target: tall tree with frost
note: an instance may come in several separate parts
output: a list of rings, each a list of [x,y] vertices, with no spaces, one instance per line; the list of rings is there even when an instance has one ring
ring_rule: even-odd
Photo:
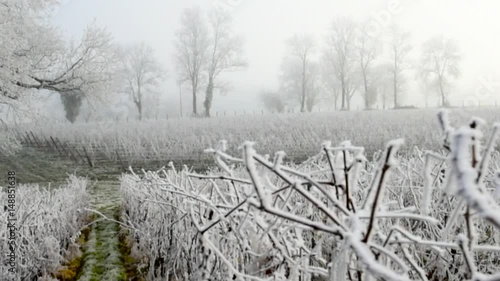
[[[303,71],[303,66],[302,61],[293,57],[285,57],[281,67],[281,72],[279,77],[280,83],[280,91],[293,100],[298,102],[301,112],[311,112],[314,107],[319,101],[322,86],[320,78],[321,78],[318,64],[314,61],[309,61],[305,74]]]
[[[325,98],[331,102],[333,102],[333,107],[335,111],[338,110],[338,102],[342,92],[340,82],[336,79],[332,79],[330,63],[323,61],[320,65],[320,69],[321,85],[325,94]]]
[[[390,71],[393,77],[393,95],[394,107],[396,108],[400,106],[399,101],[400,95],[405,81],[404,76],[404,72],[407,68],[406,61],[407,63],[407,56],[411,50],[410,33],[403,30],[397,26],[391,26],[391,32],[390,53],[391,66]]]
[[[298,60],[298,67],[300,67],[300,77],[293,77],[293,79],[298,79],[300,85],[299,94],[298,96],[300,104],[300,111],[305,113],[306,109],[306,101],[309,95],[314,93],[307,93],[311,88],[307,85],[313,82],[313,73],[311,70],[312,59],[316,49],[316,44],[315,40],[313,36],[309,34],[294,34],[287,42],[291,54],[294,59]]]
[[[92,24],[87,27],[81,40],[77,42],[65,42],[57,28],[51,25],[48,11],[58,4],[54,1],[48,0],[3,0],[0,6],[0,17],[3,21],[0,25],[0,32],[4,38],[0,52],[0,103],[16,108],[20,108],[26,100],[29,92],[37,90],[47,90],[59,93],[64,100],[69,96],[77,96],[68,99],[98,98],[113,88],[116,76],[116,65],[115,47],[112,42],[112,37],[106,30],[99,28]],[[74,121],[74,117],[68,117],[69,121]],[[82,103],[69,103],[75,106]],[[74,111],[67,116],[78,113]]]
[[[149,88],[158,84],[164,76],[164,72],[154,55],[154,52],[152,48],[144,43],[142,43],[132,47],[125,55],[123,62],[123,75],[125,82],[125,91],[130,94],[137,109],[139,114],[139,120],[142,120],[143,116],[143,112],[144,100],[147,94],[152,90]]]
[[[312,112],[314,108],[321,100],[324,88],[322,82],[320,65],[316,62],[312,62],[309,68],[308,75],[309,78],[306,85],[306,90],[307,94],[305,98],[305,104],[307,112]]]
[[[376,88],[377,94],[380,98],[382,103],[382,108],[384,109],[388,108],[390,103],[393,102],[393,97],[394,97],[392,92],[393,88],[393,75],[391,72],[393,65],[389,63],[383,63],[374,67],[374,73],[376,74],[374,77],[374,82],[377,86]]]
[[[210,111],[213,103],[214,91],[216,87],[222,88],[222,86],[217,84],[217,79],[222,72],[236,70],[246,66],[246,63],[241,56],[243,48],[243,40],[238,36],[234,35],[231,27],[232,25],[232,19],[227,11],[220,9],[214,9],[209,14],[209,36],[208,59],[206,67],[207,77],[208,79],[204,104],[205,112],[206,117],[210,117]]]
[[[208,32],[202,12],[199,8],[190,8],[184,10],[181,20],[181,26],[176,35],[175,50],[175,59],[179,73],[179,80],[185,80],[190,82],[192,91],[192,99],[193,115],[198,115],[197,102],[197,95],[202,79],[203,69],[206,65],[207,61],[209,42]]]
[[[419,87],[425,99],[425,105],[427,109],[429,106],[429,101],[430,93],[429,91],[432,85],[431,84],[433,83],[431,77],[430,73],[426,71],[422,71],[422,67],[419,72],[418,70],[416,74],[416,79],[420,79]]]
[[[369,109],[375,104],[377,96],[377,91],[374,89],[372,89],[374,77],[372,70],[375,60],[377,56],[378,48],[378,38],[374,37],[369,33],[369,25],[365,24],[360,27],[357,39],[357,44],[355,45],[360,72],[364,88],[364,103],[365,109]]]
[[[335,78],[339,81],[341,88],[341,110],[346,110],[350,109],[350,102],[357,89],[356,77],[356,55],[355,51],[356,25],[353,21],[347,18],[340,18],[335,20],[332,24],[327,37],[326,44],[327,47],[324,53],[324,60],[328,62],[331,68]]]
[[[457,78],[460,74],[460,65],[462,58],[457,42],[452,39],[445,38],[442,36],[436,36],[431,38],[424,43],[422,51],[421,70],[423,76],[431,80],[438,90],[441,100],[441,105],[444,107],[449,106],[448,98],[450,85],[453,78]]]

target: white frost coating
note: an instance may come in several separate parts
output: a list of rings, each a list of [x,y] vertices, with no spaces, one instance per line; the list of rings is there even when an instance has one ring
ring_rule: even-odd
[[[450,138],[454,131],[454,129],[450,124],[448,117],[448,110],[444,109],[442,109],[438,114],[438,120],[441,128],[444,133],[443,142],[445,146],[449,147],[450,143]]]
[[[426,153],[425,157],[424,178],[423,194],[420,208],[421,210],[421,214],[425,216],[429,214],[432,196],[432,179],[430,174],[431,172],[431,167],[430,155]]]
[[[331,273],[330,271],[331,280],[345,280],[345,279],[347,275],[349,264],[348,253],[349,255],[349,248],[346,246],[342,245],[339,249],[337,249],[335,253],[336,258],[332,261]]]
[[[214,272],[213,280],[232,280],[234,270],[237,279],[252,280],[238,272],[255,276],[253,280],[294,280],[310,280],[315,276],[321,276],[330,280],[348,280],[346,268],[351,268],[351,275],[361,269],[366,280],[408,280],[411,273],[412,280],[425,280],[429,270],[434,270],[439,277],[453,265],[431,260],[424,266],[420,267],[431,249],[433,257],[441,256],[438,260],[450,260],[450,249],[458,250],[454,257],[464,261],[458,242],[438,237],[444,222],[458,221],[461,227],[451,227],[449,233],[463,232],[462,208],[467,203],[470,207],[482,245],[476,245],[473,238],[470,252],[476,253],[478,272],[495,271],[500,267],[488,263],[488,253],[500,253],[500,247],[491,244],[497,242],[498,232],[494,229],[491,235],[485,235],[485,229],[491,230],[488,222],[495,223],[495,213],[499,211],[487,193],[459,188],[458,198],[450,200],[441,192],[424,195],[430,201],[422,203],[422,171],[432,169],[421,156],[424,150],[416,150],[417,158],[411,155],[397,156],[400,168],[394,170],[396,149],[402,144],[400,140],[389,143],[391,154],[379,163],[357,164],[361,157],[359,148],[330,147],[330,143],[324,142],[322,151],[299,165],[282,163],[276,165],[255,152],[250,142],[245,143],[242,160],[244,167],[231,167],[232,177],[220,176],[225,172],[212,170],[207,178],[169,171],[164,182],[152,173],[147,175],[151,182],[135,183],[130,176],[127,183],[136,187],[128,192],[128,198],[141,197],[138,207],[139,218],[145,217],[145,210],[156,210],[147,214],[148,225],[136,220],[134,222],[143,228],[154,247],[163,244],[171,238],[168,233],[159,231],[157,225],[174,226],[174,248],[189,248],[193,237],[198,230],[184,213],[187,207],[193,207],[198,226],[206,232],[206,238],[224,265]],[[445,166],[449,178],[455,178],[454,183],[467,182],[477,188],[477,169],[471,169],[470,152],[466,148],[461,155],[464,162],[457,163],[461,170],[455,171],[452,161],[454,156],[431,155],[431,160],[448,161]],[[373,215],[371,208],[358,208],[365,198],[369,183],[373,181],[381,194]],[[331,178],[332,170],[344,174],[344,166],[349,167],[349,190],[352,195],[352,203],[348,199],[343,186],[332,185]],[[197,255],[192,259],[184,258],[165,248],[161,251],[174,263],[181,262],[185,264],[175,267],[184,272],[186,262],[198,267],[203,262]],[[381,185],[375,172],[390,169],[391,175]],[[424,185],[443,186],[432,174]],[[452,273],[448,279],[456,281],[467,268],[463,265],[458,273]],[[484,178],[489,181],[484,186],[490,188],[494,174],[488,169]],[[493,280],[494,276],[475,274],[473,280]],[[346,149],[354,156],[344,163],[343,153]],[[346,225],[354,212],[356,216],[352,227]],[[167,220],[155,223],[150,217],[159,217]],[[369,236],[366,232],[369,221],[373,222]],[[149,206],[153,201],[167,209]],[[332,169],[327,156],[333,156],[334,164]],[[453,210],[459,200],[463,200],[461,207]],[[238,199],[234,190],[242,190]],[[207,263],[213,263],[213,253]],[[466,137],[461,141],[472,141]],[[355,177],[359,168],[358,181]],[[450,145],[451,151],[456,149]]]
[[[251,147],[253,148],[253,147],[256,143],[252,141],[244,141],[242,145],[238,146],[238,150],[244,150],[246,146],[247,147]]]
[[[482,118],[475,116],[473,118],[472,116],[471,122],[475,123],[478,127],[478,128],[485,125],[486,124],[488,123]]]
[[[0,219],[5,222],[0,230],[0,237],[4,240],[0,245],[0,251],[6,253],[0,264],[0,279],[17,281],[24,280],[41,280],[39,273],[49,273],[64,264],[64,259],[72,256],[80,246],[72,243],[86,222],[82,220],[83,216],[90,215],[86,211],[90,204],[89,183],[87,179],[70,175],[65,184],[52,188],[35,184],[18,184],[16,188],[16,195],[14,207],[10,201],[12,197],[6,186],[0,185],[0,201],[4,204],[0,211]],[[18,258],[14,266],[18,267],[16,276],[9,273],[8,255],[13,251]],[[15,248],[7,242],[11,235],[15,235],[16,243]],[[12,211],[7,208],[15,209],[14,217],[12,218]],[[13,224],[12,229],[7,227],[8,222]],[[34,267],[39,270],[33,271]],[[16,219],[16,221],[7,219]]]
[[[365,155],[361,153],[358,154],[355,159],[356,159],[356,161],[363,163],[368,161]]]
[[[278,168],[279,166],[283,164],[283,160],[286,155],[287,154],[283,151],[279,151],[275,153],[274,160],[274,168]]]
[[[357,217],[354,214],[351,218],[352,232],[345,235],[345,237],[349,244],[355,252],[358,258],[368,272],[375,276],[382,278],[386,280],[399,281],[411,281],[407,276],[399,274],[384,266],[378,263],[374,258],[373,254],[365,244],[361,242],[362,236],[362,225]]]
[[[356,194],[359,190],[358,186],[359,182],[358,182],[360,167],[361,169],[361,165],[366,159],[364,156],[360,158],[360,155],[357,155],[354,160],[353,167],[350,178],[351,186],[350,190],[349,191],[349,196],[352,197],[352,194]]]
[[[386,172],[382,181],[381,180],[382,175],[381,170],[380,166],[371,183],[370,189],[365,199],[362,209],[365,210],[371,210],[374,203],[375,204],[379,204],[375,200],[378,186],[380,185],[381,188],[384,189],[384,185],[385,186],[388,179],[388,175],[389,171]],[[394,155],[396,154],[398,149],[404,144],[404,139],[397,139],[388,142],[387,147],[383,155],[380,165],[384,165],[388,164],[390,168],[398,163],[394,159]],[[379,202],[381,197],[384,197],[379,195]],[[383,196],[383,191],[382,189],[381,194]],[[387,164],[385,162],[387,158]]]
[[[479,176],[476,181],[477,183],[481,184],[482,180],[483,182],[484,177],[488,171],[490,160],[491,157],[496,146],[496,143],[500,132],[500,128],[499,124],[495,124],[494,128],[489,141],[485,152],[483,158],[482,158],[478,168]],[[484,193],[484,186],[482,185],[480,186]]]
[[[497,172],[495,176],[494,182],[495,188],[495,198],[498,199],[500,198],[500,172]]]
[[[453,166],[456,171],[457,189],[458,194],[462,196],[469,206],[470,206],[477,210],[479,216],[498,227],[500,227],[500,209],[497,204],[492,204],[491,198],[486,194],[481,193],[475,181],[478,173],[472,168],[469,160],[468,149],[470,142],[470,129],[462,128],[454,135],[453,150]]]
[[[387,144],[386,147],[394,147],[395,150],[397,150],[402,146],[404,145],[405,141],[404,137],[399,139],[390,140]]]
[[[220,140],[219,145],[220,146],[216,149],[222,152],[226,152],[227,150],[227,141],[225,140]]]
[[[206,149],[205,148],[204,153],[205,153],[209,154],[217,152],[214,150],[216,149],[210,148]]]
[[[321,145],[321,146],[323,149],[327,149],[331,148],[332,144],[332,142],[330,141],[324,141]]]
[[[271,197],[269,193],[265,189],[260,180],[256,165],[254,158],[257,153],[253,147],[254,143],[248,141],[243,144],[244,151],[243,155],[247,169],[259,198],[261,205],[266,209],[271,207]]]
[[[340,143],[341,148],[342,147],[344,147],[349,148],[347,147],[352,147],[352,144],[350,140],[347,140]]]
[[[446,109],[441,109],[439,113],[438,114],[438,120],[442,130],[445,132],[452,130],[452,127],[450,126],[449,117],[449,111]]]

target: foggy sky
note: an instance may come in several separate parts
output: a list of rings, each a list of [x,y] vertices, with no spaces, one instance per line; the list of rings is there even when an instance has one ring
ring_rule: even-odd
[[[499,98],[500,86],[500,76],[497,69],[500,65],[500,21],[498,13],[500,9],[500,2],[493,0],[474,1],[470,0],[403,0],[399,1],[385,0],[178,0],[66,0],[54,16],[54,24],[61,27],[66,36],[78,38],[85,26],[95,20],[99,26],[105,26],[114,36],[118,43],[127,44],[144,41],[152,45],[158,58],[168,71],[168,79],[160,89],[163,94],[161,102],[169,103],[172,110],[178,110],[178,89],[176,85],[177,73],[172,59],[174,35],[179,26],[180,16],[184,8],[198,6],[207,9],[214,5],[221,5],[230,9],[235,21],[234,30],[243,36],[245,41],[244,50],[249,66],[245,70],[222,76],[222,80],[231,82],[233,88],[225,97],[216,96],[214,100],[214,110],[258,110],[263,108],[257,96],[263,90],[277,90],[280,65],[285,54],[285,40],[295,33],[306,32],[313,33],[320,41],[336,16],[347,16],[360,21],[369,20],[384,31],[387,21],[398,24],[412,33],[413,57],[419,57],[422,42],[432,36],[440,34],[457,39],[463,55],[461,81],[450,95],[451,104],[460,104],[467,96],[474,95],[474,91],[482,93],[482,103],[492,102]],[[418,87],[410,84],[403,98],[403,104],[412,104],[423,105],[423,97],[418,91]],[[186,85],[184,93],[184,109],[189,110],[190,96]],[[399,5],[398,13],[386,18],[391,5]],[[354,105],[361,105],[361,99],[355,98]],[[414,80],[412,73],[408,72],[410,82]],[[489,88],[487,94],[481,88]]]

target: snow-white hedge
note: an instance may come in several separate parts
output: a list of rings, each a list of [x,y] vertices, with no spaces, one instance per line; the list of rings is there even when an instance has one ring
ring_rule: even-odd
[[[163,169],[159,171],[124,175],[120,181],[124,204],[123,219],[130,227],[134,242],[133,254],[143,258],[141,265],[149,271],[148,280],[265,280],[500,280],[500,209],[494,198],[500,183],[499,169],[500,157],[495,150],[500,125],[494,126],[488,139],[484,142],[480,133],[481,122],[475,119],[462,128],[453,129],[444,114],[440,114],[440,124],[444,133],[444,152],[440,154],[416,149],[411,153],[403,155],[397,153],[403,141],[391,141],[374,162],[366,162],[362,149],[347,142],[333,148],[329,142],[324,143],[320,152],[301,165],[287,165],[283,163],[284,153],[277,153],[273,161],[256,153],[253,143],[247,142],[241,146],[242,158],[226,155],[226,143],[210,151],[220,168],[203,175],[194,174],[187,170]]]
[[[14,215],[16,219],[15,224],[16,228],[15,235],[15,265],[17,272],[14,276],[8,272],[11,267],[7,255],[10,251],[7,241],[9,236],[7,225],[7,220],[10,213],[7,208],[0,208],[0,219],[3,223],[0,229],[0,237],[2,241],[0,248],[1,255],[0,260],[0,272],[1,280],[37,280],[43,277],[48,277],[55,273],[64,261],[66,251],[79,235],[87,217],[84,209],[89,206],[89,196],[86,189],[88,184],[86,179],[70,176],[66,184],[58,188],[43,188],[33,184],[28,185],[22,184],[16,186]],[[8,205],[8,198],[7,187],[0,187],[0,201],[4,207]]]

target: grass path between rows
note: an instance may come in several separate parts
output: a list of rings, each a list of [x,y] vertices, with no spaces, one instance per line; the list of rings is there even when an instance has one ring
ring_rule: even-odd
[[[79,274],[79,281],[127,281],[127,274],[120,251],[120,240],[119,238],[120,226],[116,221],[104,219],[100,214],[95,215],[95,223],[92,225],[88,241],[85,245],[83,251],[84,253],[82,270]],[[99,182],[89,190],[91,197],[91,208],[101,213],[110,219],[119,220],[120,203],[119,182]]]

